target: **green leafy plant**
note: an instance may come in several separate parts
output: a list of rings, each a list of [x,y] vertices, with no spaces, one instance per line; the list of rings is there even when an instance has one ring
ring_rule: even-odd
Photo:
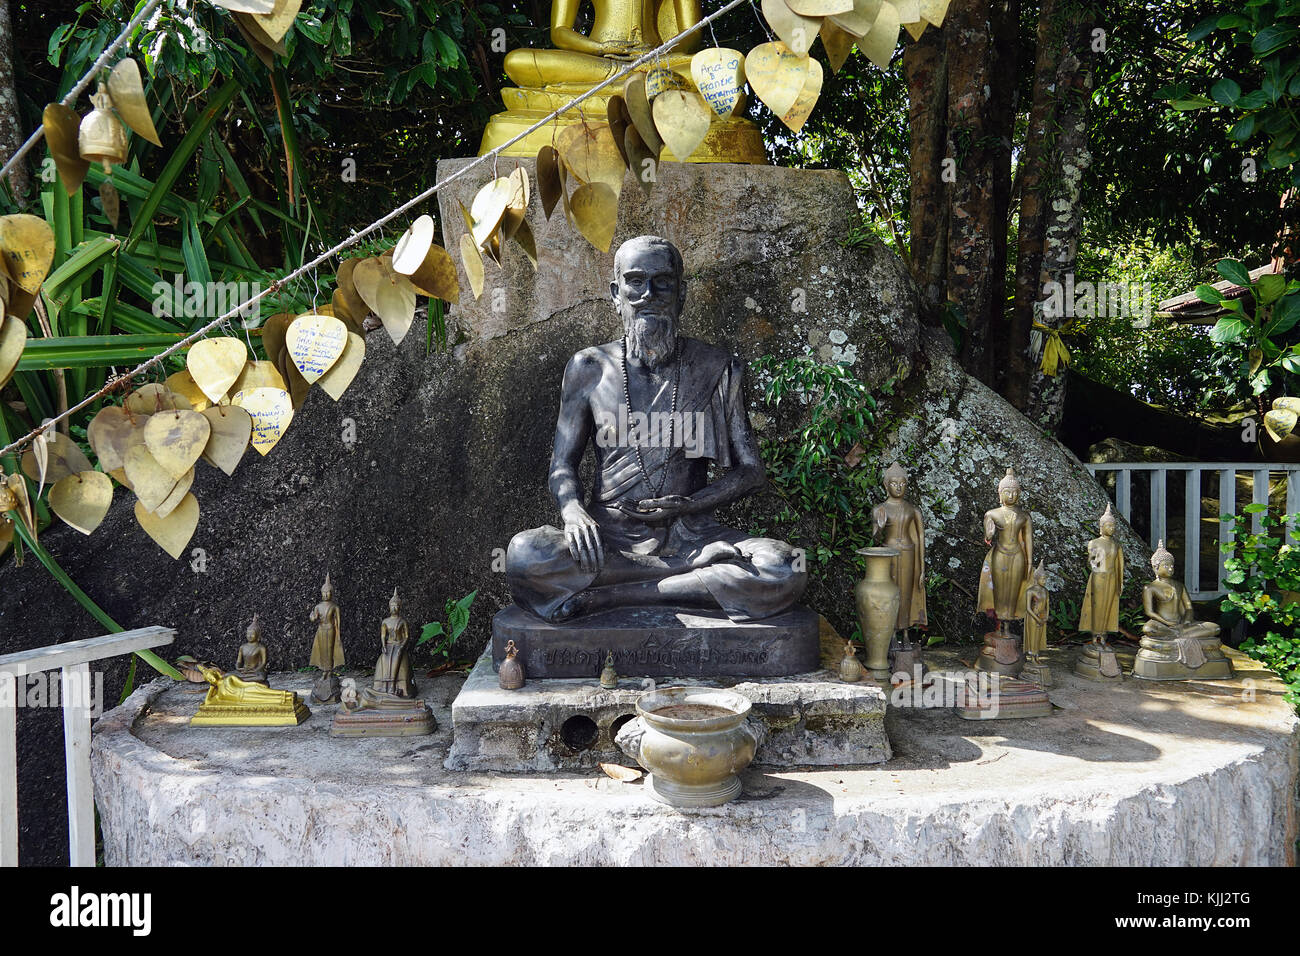
[[[1300,710],[1300,514],[1279,517],[1269,514],[1264,504],[1250,504],[1240,516],[1224,515],[1221,520],[1232,523],[1233,542],[1224,545],[1227,593],[1221,605],[1223,611],[1237,611],[1251,626],[1248,638],[1240,648],[1280,675],[1288,689],[1287,699]],[[1257,514],[1260,520],[1260,532],[1253,531],[1253,518]],[[1289,522],[1289,532],[1283,527]]]
[[[448,599],[445,604],[446,621],[433,621],[425,624],[417,641],[417,647],[432,642],[431,652],[437,664],[440,657],[445,662],[451,662],[451,649],[468,625],[469,621],[470,608],[477,594],[476,590],[457,600]]]
[[[1243,349],[1239,371],[1255,397],[1259,414],[1265,414],[1263,396],[1275,390],[1291,375],[1300,375],[1300,342],[1289,343],[1287,338],[1300,320],[1300,281],[1288,279],[1282,274],[1265,274],[1252,281],[1246,268],[1240,261],[1225,259],[1216,264],[1216,269],[1224,278],[1248,290],[1250,302],[1227,298],[1211,285],[1198,285],[1195,291],[1198,298],[1228,310],[1230,314],[1219,319],[1211,331],[1211,337],[1216,343]]]

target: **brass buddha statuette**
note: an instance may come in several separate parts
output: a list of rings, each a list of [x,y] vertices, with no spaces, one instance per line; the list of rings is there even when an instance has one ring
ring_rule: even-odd
[[[195,662],[193,666],[209,685],[208,693],[191,722],[191,726],[292,726],[300,724],[310,716],[310,711],[294,692],[270,689],[262,684],[245,680],[235,674],[225,674],[219,668]]]
[[[333,599],[333,589],[328,572],[321,590],[321,601],[311,610],[309,619],[317,625],[309,664],[319,669],[321,674],[312,692],[312,700],[321,703],[331,703],[339,701],[340,687],[336,669],[344,666],[345,662],[341,638],[340,609]]]
[[[410,660],[409,631],[406,621],[400,614],[400,599],[395,589],[389,605],[390,615],[381,622],[380,637],[381,653],[376,665],[372,687],[361,690],[353,701],[352,694],[348,694],[335,715],[331,729],[331,736],[409,736],[430,734],[436,727],[436,722],[427,704],[415,697],[417,689],[413,680]]]
[[[246,642],[239,648],[235,669],[236,674],[244,681],[261,684],[269,687],[267,680],[268,654],[265,646],[261,640],[261,632],[258,617],[255,613],[246,633]]]
[[[1189,595],[1183,583],[1174,577],[1175,559],[1161,540],[1150,561],[1156,578],[1144,587],[1143,607],[1148,619],[1144,626],[1140,647],[1135,659],[1132,676],[1150,680],[1229,679],[1233,672],[1231,663],[1223,653],[1217,623],[1195,621]]]
[[[1020,676],[1043,687],[1050,687],[1052,683],[1051,669],[1040,657],[1047,647],[1047,622],[1049,617],[1050,601],[1044,564],[1041,559],[1033,575],[1033,582],[1026,592],[1026,615],[1024,629],[1024,649],[1027,660]]]
[[[1079,631],[1092,634],[1092,641],[1084,647],[1075,665],[1075,673],[1096,680],[1122,680],[1117,657],[1106,639],[1108,634],[1117,633],[1119,628],[1118,615],[1124,575],[1124,554],[1119,544],[1114,538],[1117,522],[1109,504],[1099,520],[1100,536],[1088,542],[1087,553],[1089,576],[1082,604]]]
[[[895,580],[899,589],[899,605],[897,623],[897,640],[893,655],[892,670],[911,676],[918,665],[923,669],[922,651],[925,645],[924,638],[914,647],[911,634],[911,628],[927,628],[925,583],[925,534],[921,509],[904,497],[908,486],[908,473],[895,461],[884,473],[884,483],[888,498],[873,509],[873,523],[876,540],[884,547],[897,550],[900,554],[893,562]]]
[[[986,512],[984,519],[985,542],[990,546],[982,567],[978,588],[978,608],[991,616],[996,623],[996,631],[988,633],[976,664],[976,668],[1014,677],[1021,672],[1024,662],[1020,639],[1009,632],[1006,625],[1011,621],[1023,621],[1026,615],[1026,597],[1033,565],[1033,529],[1029,512],[1018,504],[1023,487],[1009,466],[998,485],[999,506]]]

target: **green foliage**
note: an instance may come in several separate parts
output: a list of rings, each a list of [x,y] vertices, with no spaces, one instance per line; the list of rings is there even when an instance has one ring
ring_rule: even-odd
[[[477,594],[476,590],[458,600],[448,599],[445,604],[445,623],[441,621],[433,621],[425,624],[417,641],[417,647],[433,641],[431,652],[435,660],[440,657],[447,661],[451,661],[451,649],[468,625],[471,606]]]
[[[767,355],[751,364],[752,373],[763,386],[762,403],[770,419],[759,441],[769,480],[769,489],[782,500],[775,517],[776,535],[804,549],[811,567],[825,566],[834,559],[855,567],[861,562],[853,552],[872,543],[872,517],[867,504],[880,489],[880,440],[888,430],[877,418],[877,401],[866,384],[856,378],[848,364],[822,363],[808,355],[782,360]],[[892,380],[881,391],[892,392]]]
[[[1300,375],[1300,342],[1293,331],[1300,320],[1300,280],[1289,280],[1281,274],[1267,274],[1252,282],[1245,266],[1239,261],[1228,259],[1218,263],[1215,267],[1222,277],[1249,290],[1247,300],[1226,298],[1211,285],[1197,285],[1196,294],[1204,302],[1219,305],[1231,313],[1218,320],[1210,334],[1214,342],[1231,348],[1237,359],[1235,372],[1255,396],[1285,391]]]
[[[1279,518],[1269,513],[1263,503],[1245,506],[1240,516],[1223,515],[1223,521],[1232,521],[1233,543],[1224,545],[1227,593],[1221,605],[1223,611],[1238,611],[1252,626],[1250,635],[1240,648],[1279,674],[1288,687],[1288,700],[1300,709],[1300,514]],[[1259,515],[1262,529],[1257,534],[1252,530],[1254,515]],[[1286,522],[1291,522],[1289,534],[1283,526]]]
[[[1283,170],[1296,166],[1291,173],[1291,184],[1300,186],[1300,102],[1300,58],[1296,52],[1300,45],[1300,6],[1292,0],[1249,0],[1240,12],[1218,13],[1201,21],[1187,33],[1189,42],[1209,41],[1212,34],[1227,30],[1232,44],[1249,52],[1249,76],[1240,77],[1249,86],[1258,86],[1248,91],[1234,78],[1222,75],[1211,85],[1208,96],[1190,93],[1188,85],[1178,84],[1164,91],[1176,110],[1193,110],[1217,105],[1225,107],[1238,117],[1227,133],[1232,140],[1242,143],[1256,137],[1268,140],[1265,162],[1268,168]]]

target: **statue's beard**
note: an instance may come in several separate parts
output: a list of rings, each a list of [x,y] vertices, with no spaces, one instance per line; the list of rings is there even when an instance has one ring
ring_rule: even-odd
[[[625,322],[625,333],[629,358],[652,368],[658,368],[668,361],[674,353],[677,345],[676,319],[670,316],[658,317],[645,317],[636,315]]]

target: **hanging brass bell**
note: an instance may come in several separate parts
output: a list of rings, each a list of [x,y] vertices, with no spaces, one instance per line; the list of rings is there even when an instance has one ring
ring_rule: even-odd
[[[101,163],[106,174],[111,174],[111,165],[125,162],[127,155],[127,138],[125,129],[112,110],[112,102],[105,83],[99,82],[98,92],[91,97],[94,109],[81,121],[78,138],[78,147],[82,158],[91,162]]]

